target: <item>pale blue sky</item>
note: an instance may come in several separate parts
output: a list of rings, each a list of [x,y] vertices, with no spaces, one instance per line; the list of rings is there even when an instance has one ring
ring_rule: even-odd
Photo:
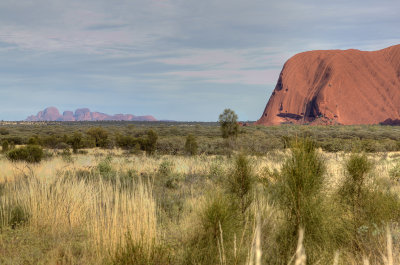
[[[85,107],[110,114],[127,113],[138,115],[150,114],[157,118],[187,121],[215,121],[224,108],[233,108],[242,120],[255,120],[259,118],[275,85],[280,71],[285,61],[298,52],[315,49],[348,49],[375,50],[400,43],[400,0],[369,1],[343,0],[339,1],[307,0],[281,0],[277,1],[261,0],[111,0],[0,0],[0,120],[21,120],[48,106],[56,106],[62,111]]]

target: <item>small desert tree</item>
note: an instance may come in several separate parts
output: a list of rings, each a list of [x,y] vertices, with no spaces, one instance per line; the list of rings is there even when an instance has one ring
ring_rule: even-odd
[[[77,153],[79,149],[83,147],[82,134],[78,132],[75,132],[69,140],[70,143],[72,147],[74,153]]]
[[[252,188],[254,180],[253,169],[250,161],[245,154],[241,153],[236,157],[235,162],[234,168],[228,179],[228,183],[229,191],[233,196],[234,201],[237,202],[239,208],[243,215],[252,202],[253,197],[252,196]]]
[[[362,226],[364,220],[363,216],[365,205],[364,203],[367,199],[368,190],[367,181],[373,166],[371,162],[365,154],[361,154],[353,153],[346,163],[345,168],[346,168],[346,172],[344,181],[339,190],[339,194],[342,200],[348,207],[351,214],[351,224],[353,232],[353,240],[352,244],[354,248],[359,248],[358,244],[359,238],[358,228]]]
[[[93,127],[95,128],[90,128],[86,133],[94,140],[96,147],[106,147],[108,143],[108,132],[104,129],[100,127]]]
[[[223,113],[219,115],[219,121],[223,138],[230,138],[237,137],[239,129],[239,125],[237,121],[238,117],[234,111],[230,109],[225,109]]]
[[[8,151],[9,151],[9,144],[7,140],[4,140],[2,143],[2,152],[4,152],[4,153]]]
[[[186,139],[185,146],[185,150],[187,154],[192,155],[192,156],[197,154],[198,149],[198,145],[195,136],[191,134],[189,134]]]
[[[309,252],[308,257],[311,261],[315,260],[316,254],[313,250],[324,246],[324,242],[328,242],[326,239],[327,234],[323,224],[324,206],[323,204],[324,198],[322,191],[326,169],[324,161],[317,151],[313,142],[308,139],[296,139],[290,143],[291,153],[284,163],[280,172],[274,173],[275,183],[271,183],[270,191],[278,204],[281,208],[284,215],[284,222],[280,230],[278,237],[278,256],[285,259],[289,259],[296,247],[296,240],[298,236],[298,232],[302,227],[306,232],[306,240],[305,245]]]
[[[152,155],[156,150],[156,148],[158,137],[157,133],[153,130],[151,129],[147,131],[147,136],[144,141],[144,148],[146,152],[148,155]]]

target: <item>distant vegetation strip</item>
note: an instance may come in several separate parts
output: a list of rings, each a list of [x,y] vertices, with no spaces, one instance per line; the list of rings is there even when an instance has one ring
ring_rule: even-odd
[[[274,150],[285,148],[289,139],[295,137],[308,137],[315,141],[317,146],[325,151],[331,152],[361,150],[359,151],[372,152],[400,151],[400,127],[379,125],[325,126],[288,125],[274,126],[239,126],[237,138],[222,138],[219,123],[207,122],[137,122],[107,121],[87,122],[0,122],[0,143],[8,142],[9,146],[26,144],[30,141],[49,149],[58,149],[73,148],[73,137],[81,138],[79,149],[98,147],[109,149],[120,148],[134,152],[137,144],[145,138],[149,130],[153,130],[157,137],[154,153],[179,155],[186,154],[185,145],[187,136],[191,135],[195,138],[198,145],[198,154],[228,154],[232,152],[241,150],[254,155],[262,155]],[[102,142],[100,146],[89,132],[92,128],[100,128],[104,133]],[[141,150],[145,152],[142,141]]]

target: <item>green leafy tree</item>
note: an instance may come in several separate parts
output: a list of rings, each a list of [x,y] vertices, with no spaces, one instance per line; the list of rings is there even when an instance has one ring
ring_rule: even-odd
[[[158,140],[158,136],[156,132],[153,130],[151,129],[147,131],[147,136],[144,141],[144,148],[147,154],[151,155],[155,152],[156,148],[157,140]]]
[[[237,137],[239,129],[239,125],[237,121],[238,117],[234,111],[230,109],[225,109],[223,113],[219,115],[219,121],[223,138],[230,138]]]
[[[132,150],[137,146],[135,145],[139,144],[139,150],[140,148],[140,141],[139,139],[128,135],[128,136],[117,134],[115,138],[116,145],[121,148],[128,150]]]
[[[2,143],[2,152],[7,152],[9,149],[9,144],[7,140],[4,140]]]
[[[94,140],[95,144],[96,147],[100,147],[104,148],[107,147],[108,143],[108,132],[104,129],[100,127],[93,127],[95,128],[90,128],[86,133]]]
[[[190,134],[186,137],[185,148],[185,150],[187,154],[192,155],[192,156],[197,154],[198,150],[198,146],[197,141],[194,135]]]
[[[73,152],[73,153],[77,153],[79,149],[83,147],[82,134],[78,132],[75,132],[69,140],[70,145],[72,146]]]

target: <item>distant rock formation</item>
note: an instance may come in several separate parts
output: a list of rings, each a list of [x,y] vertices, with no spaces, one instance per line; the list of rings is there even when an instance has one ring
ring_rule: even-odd
[[[289,59],[285,64],[281,72],[276,86],[261,117],[255,124],[273,125],[288,123],[302,124],[306,123],[315,124],[390,124],[398,123],[400,119],[400,44],[382,50],[370,52],[355,50],[339,50],[311,51],[298,54]]]
[[[121,114],[109,115],[104,113],[96,112],[92,112],[87,108],[83,108],[75,110],[75,112],[69,111],[64,111],[62,115],[56,107],[49,107],[41,111],[39,111],[37,115],[33,115],[28,117],[25,121],[157,121],[154,117],[150,115],[142,116],[137,116],[130,114]]]
[[[398,126],[400,126],[400,120],[398,119],[394,120],[389,118],[389,119],[386,120],[380,123],[382,125]]]
[[[39,112],[37,115],[38,120],[57,120],[60,116],[60,114],[57,108],[53,107],[49,107],[44,110]]]

